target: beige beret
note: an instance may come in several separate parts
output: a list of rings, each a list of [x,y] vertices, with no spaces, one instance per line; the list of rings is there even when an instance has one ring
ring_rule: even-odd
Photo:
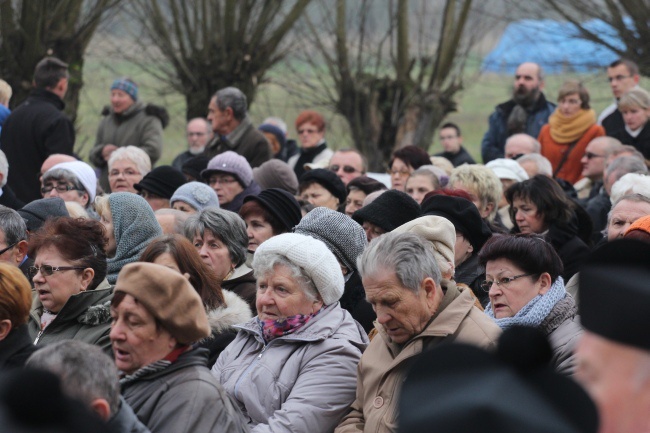
[[[205,310],[199,295],[186,278],[178,272],[161,265],[151,263],[138,262],[125,265],[119,273],[114,292],[123,292],[132,296],[149,311],[180,344],[189,344],[202,339],[210,335],[211,331]]]
[[[454,273],[456,232],[453,224],[445,218],[438,216],[423,216],[402,225],[394,230],[395,233],[402,233],[409,232],[417,234],[427,239],[432,248],[437,263],[443,276]]]

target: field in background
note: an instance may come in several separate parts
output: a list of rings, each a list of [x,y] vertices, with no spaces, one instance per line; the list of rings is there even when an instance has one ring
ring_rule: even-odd
[[[185,104],[183,96],[166,88],[154,78],[145,74],[126,62],[111,62],[110,67],[106,67],[106,59],[90,56],[85,60],[84,81],[77,124],[77,152],[86,159],[90,149],[94,144],[96,130],[100,120],[102,108],[109,103],[109,88],[114,78],[124,75],[132,76],[139,85],[140,100],[164,106],[169,111],[171,122],[164,132],[164,152],[159,164],[168,163],[186,147],[185,132]],[[464,144],[475,159],[480,160],[480,143],[487,126],[487,118],[496,105],[508,99],[512,84],[512,77],[492,74],[484,74],[466,81],[466,88],[459,96],[459,112],[450,114],[447,120],[458,124],[463,132]],[[300,99],[273,82],[274,75],[270,74],[271,83],[261,86],[250,110],[253,122],[258,125],[267,115],[283,117],[289,126],[291,137],[295,138],[295,133],[291,125],[300,111],[308,107]],[[606,74],[600,73],[587,75],[552,75],[547,77],[545,94],[549,100],[555,102],[558,90],[563,81],[570,78],[583,80],[591,95],[592,107],[598,113],[612,101]],[[316,108],[324,113],[330,125],[326,137],[329,144],[332,148],[349,147],[353,145],[345,119],[325,109]],[[437,138],[428,149],[430,153],[440,152],[441,148]],[[649,89],[650,80],[643,79],[641,85]]]

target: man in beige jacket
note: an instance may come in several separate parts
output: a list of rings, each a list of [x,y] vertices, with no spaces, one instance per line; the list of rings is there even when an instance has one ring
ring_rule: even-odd
[[[396,432],[398,423],[397,403],[399,390],[409,366],[414,356],[443,342],[460,341],[486,347],[494,346],[500,333],[498,326],[476,307],[470,290],[461,292],[452,282],[446,282],[443,290],[440,271],[433,253],[425,239],[413,233],[389,233],[371,243],[359,260],[359,269],[367,298],[377,313],[376,328],[378,332],[364,353],[359,364],[356,397],[349,412],[336,429],[334,433],[357,432]]]

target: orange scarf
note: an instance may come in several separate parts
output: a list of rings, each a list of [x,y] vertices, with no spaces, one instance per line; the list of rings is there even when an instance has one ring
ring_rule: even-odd
[[[565,116],[557,109],[549,118],[550,133],[551,137],[555,142],[560,144],[569,143],[579,140],[590,127],[596,123],[596,114],[594,110],[581,109],[578,113],[570,117]]]

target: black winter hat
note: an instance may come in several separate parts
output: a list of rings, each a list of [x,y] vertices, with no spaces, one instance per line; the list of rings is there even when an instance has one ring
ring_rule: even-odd
[[[34,232],[41,228],[47,219],[57,217],[70,217],[69,213],[66,208],[64,200],[59,197],[50,197],[32,201],[16,212],[22,217],[26,224],[28,232]]]
[[[504,331],[499,340],[497,353],[493,354],[475,346],[462,343],[441,345],[416,357],[403,386],[399,406],[399,431],[414,433],[429,433],[434,425],[436,431],[449,432],[516,433],[596,433],[598,426],[598,413],[595,405],[583,388],[571,379],[555,371],[550,364],[552,350],[545,336],[536,328],[514,327]]]
[[[159,196],[163,198],[170,199],[178,188],[187,182],[185,176],[179,171],[171,166],[166,165],[157,167],[150,172],[138,183],[134,185],[134,188],[139,191],[143,190]]]
[[[457,232],[462,233],[468,240],[477,253],[492,235],[487,223],[482,219],[476,206],[470,201],[462,197],[450,196],[440,194],[431,196],[424,200],[421,205],[423,215],[431,215],[444,217],[450,221],[454,226]]]
[[[194,179],[200,182],[202,181],[201,172],[206,169],[208,164],[211,159],[206,156],[200,155],[187,160],[182,166],[181,171],[185,174],[190,176]]]
[[[244,203],[253,200],[258,202],[281,222],[287,232],[291,231],[300,221],[302,217],[300,205],[293,195],[283,189],[275,188],[272,188],[261,191],[257,196],[249,195],[244,198]]]
[[[315,182],[321,185],[329,191],[333,195],[338,198],[340,204],[345,204],[347,195],[345,186],[339,177],[332,171],[325,169],[315,169],[305,172],[300,178],[300,186],[308,182]]]
[[[405,193],[397,190],[388,190],[377,197],[374,201],[355,212],[351,217],[361,225],[366,221],[375,224],[387,232],[389,232],[402,225],[419,217],[421,212],[420,207],[415,200]]]
[[[622,344],[650,351],[650,339],[646,333],[650,326],[650,292],[650,244],[636,239],[619,239],[605,244],[593,252],[587,259],[580,271],[579,288],[578,293],[582,326],[589,331]]]

